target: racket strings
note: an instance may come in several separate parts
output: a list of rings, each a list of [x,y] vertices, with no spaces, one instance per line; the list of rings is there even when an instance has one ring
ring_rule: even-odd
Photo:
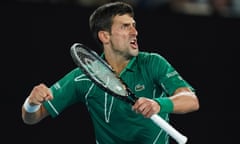
[[[110,89],[110,90],[123,96],[127,96],[126,88],[112,70],[105,62],[99,59],[94,55],[90,55],[92,54],[87,50],[83,48],[79,47],[77,49],[77,56],[79,57],[79,61],[81,66],[84,67],[85,71],[89,74],[94,81],[96,81],[106,88]]]

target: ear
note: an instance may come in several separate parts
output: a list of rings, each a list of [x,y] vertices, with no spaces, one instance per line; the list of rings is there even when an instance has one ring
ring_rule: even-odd
[[[99,39],[103,42],[101,43],[108,43],[110,38],[110,36],[109,32],[105,31],[99,31],[98,34]]]

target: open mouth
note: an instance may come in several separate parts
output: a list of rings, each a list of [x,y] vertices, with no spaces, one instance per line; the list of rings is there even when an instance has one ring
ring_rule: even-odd
[[[135,39],[130,42],[130,43],[133,48],[137,49],[138,48],[137,39]]]

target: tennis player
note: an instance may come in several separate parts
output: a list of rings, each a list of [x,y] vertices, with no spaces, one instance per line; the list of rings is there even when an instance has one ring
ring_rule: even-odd
[[[43,83],[35,86],[30,93],[23,104],[22,109],[22,118],[24,123],[32,125],[36,124],[46,117],[50,116],[54,118],[58,116],[66,109],[72,105],[78,103],[85,104],[91,117],[94,127],[97,144],[169,144],[169,136],[164,130],[157,126],[149,119],[153,114],[157,114],[169,122],[170,114],[184,114],[199,110],[199,102],[195,90],[174,68],[164,57],[157,53],[144,52],[139,50],[137,39],[138,34],[133,8],[129,4],[122,2],[111,2],[103,5],[97,8],[91,15],[89,19],[89,23],[93,36],[101,46],[103,50],[102,57],[113,69],[139,98],[133,106],[127,103],[113,97],[95,85],[79,68],[75,68],[60,79],[56,83],[49,87]]]

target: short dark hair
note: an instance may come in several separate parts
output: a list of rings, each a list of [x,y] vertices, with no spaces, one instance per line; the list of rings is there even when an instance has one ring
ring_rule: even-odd
[[[97,42],[101,43],[98,37],[98,32],[102,30],[108,31],[111,32],[112,21],[115,16],[117,15],[121,15],[128,14],[132,17],[134,17],[134,13],[133,8],[130,4],[124,2],[116,1],[118,2],[113,2],[107,3],[97,8],[91,15],[89,19],[89,24],[90,30],[92,33],[93,37]]]

